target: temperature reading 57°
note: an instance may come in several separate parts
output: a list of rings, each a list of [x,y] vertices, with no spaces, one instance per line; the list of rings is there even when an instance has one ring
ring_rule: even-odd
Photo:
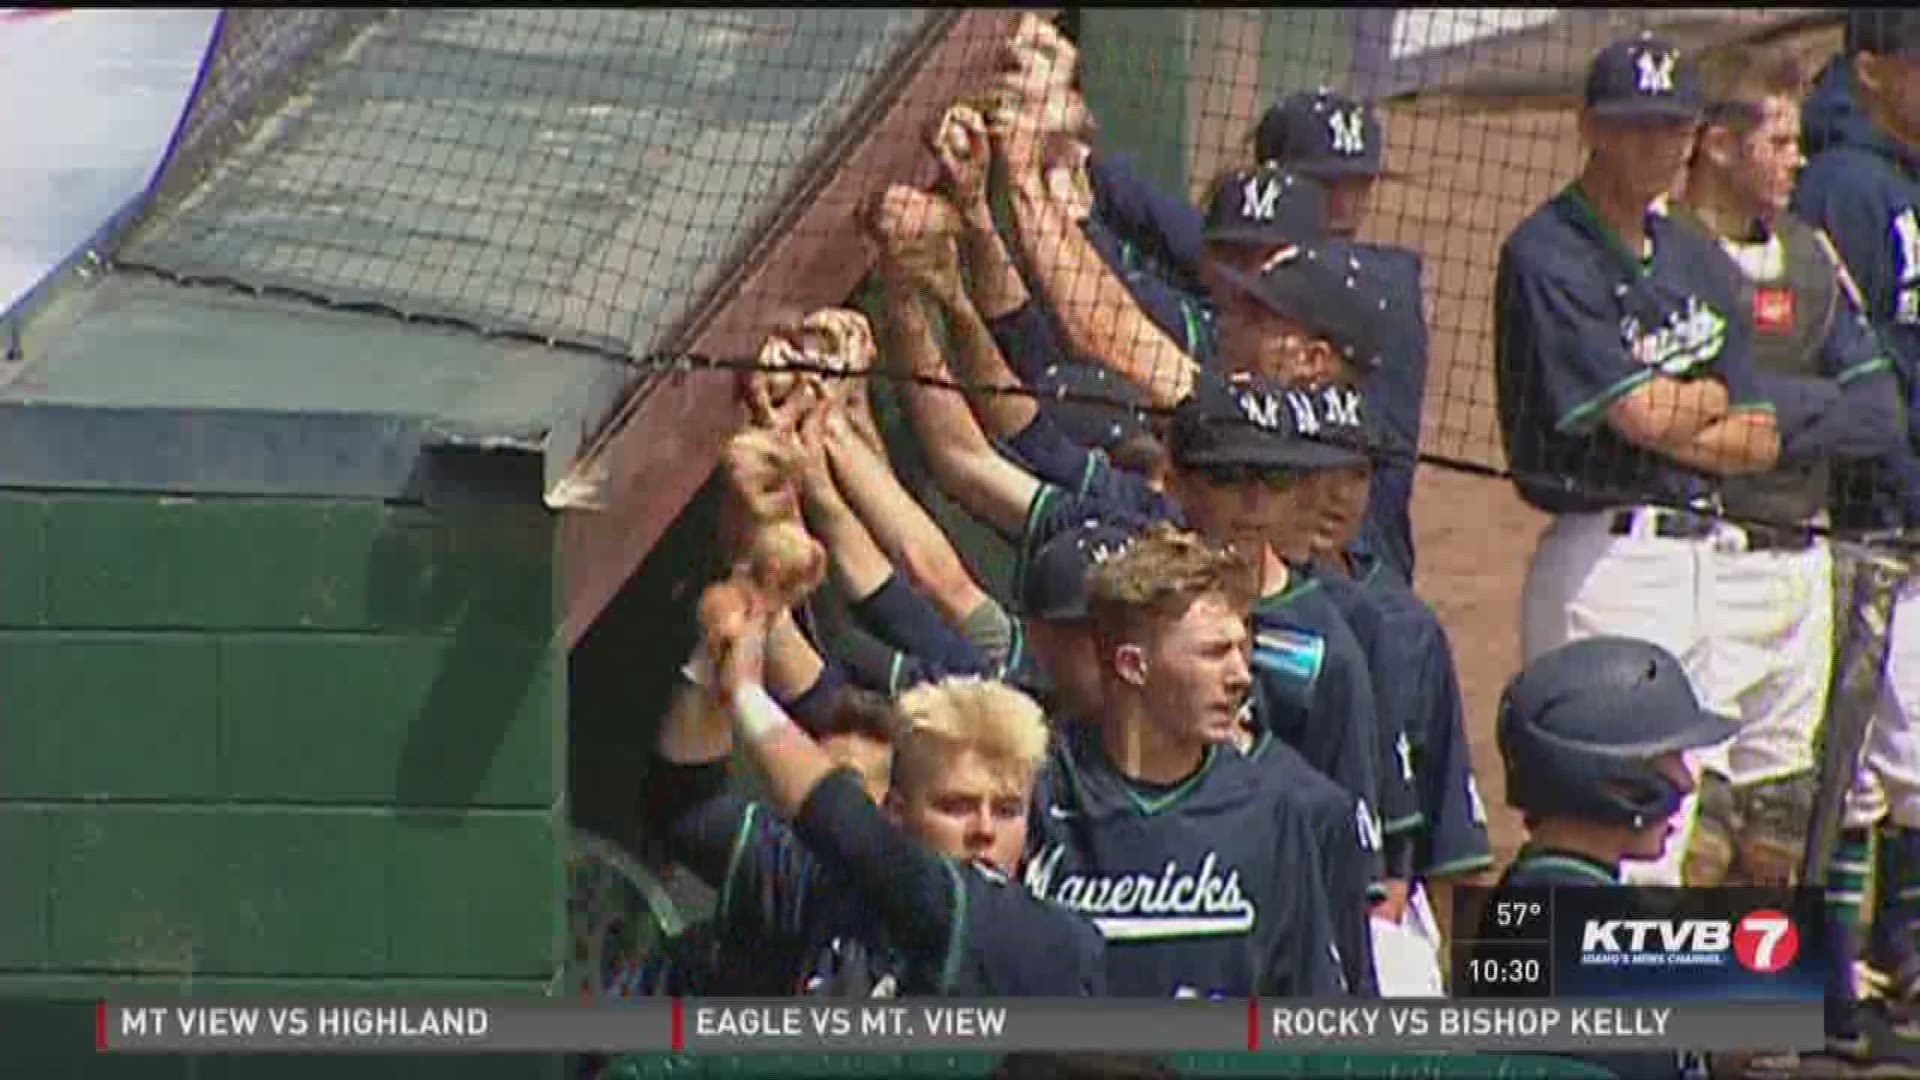
[[[1546,908],[1543,901],[1534,899],[1494,899],[1493,904],[1494,925],[1505,931],[1526,931],[1545,919]]]

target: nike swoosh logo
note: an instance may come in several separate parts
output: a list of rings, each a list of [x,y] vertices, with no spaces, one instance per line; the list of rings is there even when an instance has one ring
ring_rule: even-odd
[[[1049,806],[1047,809],[1048,814],[1052,819],[1061,821],[1070,820],[1078,816],[1077,812],[1063,808],[1059,806]]]

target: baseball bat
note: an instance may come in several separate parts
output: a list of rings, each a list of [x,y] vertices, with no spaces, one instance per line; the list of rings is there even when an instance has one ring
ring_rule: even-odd
[[[1816,801],[1806,838],[1800,881],[1811,887],[1825,886],[1832,852],[1842,826],[1846,796],[1858,772],[1866,735],[1881,693],[1888,658],[1891,617],[1895,597],[1909,570],[1904,562],[1861,546],[1835,543],[1834,552],[1844,609],[1840,611],[1839,637],[1825,707],[1816,738],[1818,777]]]

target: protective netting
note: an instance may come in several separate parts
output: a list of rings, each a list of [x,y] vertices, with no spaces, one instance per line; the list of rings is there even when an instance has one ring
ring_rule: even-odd
[[[117,257],[123,266],[592,347],[619,361],[648,365],[715,285],[751,266],[752,253],[834,161],[838,136],[882,122],[899,79],[955,74],[907,70],[924,62],[964,66],[968,85],[986,86],[1006,35],[930,61],[913,49],[944,17],[934,12],[507,10],[229,12],[215,61],[152,211]],[[1073,363],[1104,374],[1012,388],[1154,412],[1180,352],[1221,365],[1219,304],[1186,233],[1167,235],[1166,201],[1195,233],[1217,177],[1252,162],[1255,125],[1286,94],[1314,87],[1375,105],[1380,127],[1351,133],[1389,172],[1373,186],[1357,239],[1413,256],[1392,300],[1422,316],[1386,331],[1384,381],[1405,384],[1377,403],[1404,445],[1430,463],[1496,474],[1529,473],[1580,503],[1666,503],[1779,525],[1761,506],[1727,508],[1697,478],[1700,447],[1681,448],[1683,478],[1646,489],[1645,474],[1665,470],[1674,446],[1647,456],[1620,439],[1587,461],[1579,437],[1532,454],[1566,418],[1529,415],[1559,407],[1531,372],[1514,376],[1505,443],[1496,375],[1496,267],[1514,227],[1579,175],[1585,156],[1576,118],[1588,65],[1603,46],[1646,29],[1697,59],[1761,44],[1820,66],[1839,42],[1833,20],[1805,10],[1374,9],[1360,12],[1068,12],[1059,24],[1078,41],[1067,107],[1032,104],[1050,155],[1090,146],[1092,164],[1057,168],[1054,189],[1124,291],[1103,290],[1008,208],[1004,181],[996,184],[1000,231]],[[1748,471],[1765,457],[1758,426],[1717,428],[1719,463]],[[881,155],[886,174],[853,177],[861,191],[935,175],[922,149]],[[838,217],[801,239],[869,257]],[[1840,469],[1842,501],[1870,498],[1863,481]],[[743,355],[691,359],[739,367],[757,362]],[[771,288],[805,295],[805,281]]]
[[[870,86],[932,11],[655,11],[545,8],[535,9],[392,9],[376,12],[230,12],[210,76],[155,209],[119,255],[121,264],[442,320],[640,354],[714,282]]]

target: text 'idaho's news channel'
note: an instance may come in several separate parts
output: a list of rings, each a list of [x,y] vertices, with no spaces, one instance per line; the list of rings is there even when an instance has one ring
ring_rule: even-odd
[[[762,1001],[647,1000],[616,1004],[104,1004],[99,1012],[101,1050],[132,1053],[679,1052],[698,1054],[952,1051],[1299,1052],[1311,1048],[1390,1052],[1463,1051],[1506,1052],[1682,1050],[1714,1051],[1748,1048],[1757,1029],[1781,1050],[1818,1047],[1824,1036],[1818,1004],[1770,1003],[1511,1001],[1337,1001],[1315,1002],[1067,1000],[973,1001],[946,1000],[845,1002],[781,999]]]

